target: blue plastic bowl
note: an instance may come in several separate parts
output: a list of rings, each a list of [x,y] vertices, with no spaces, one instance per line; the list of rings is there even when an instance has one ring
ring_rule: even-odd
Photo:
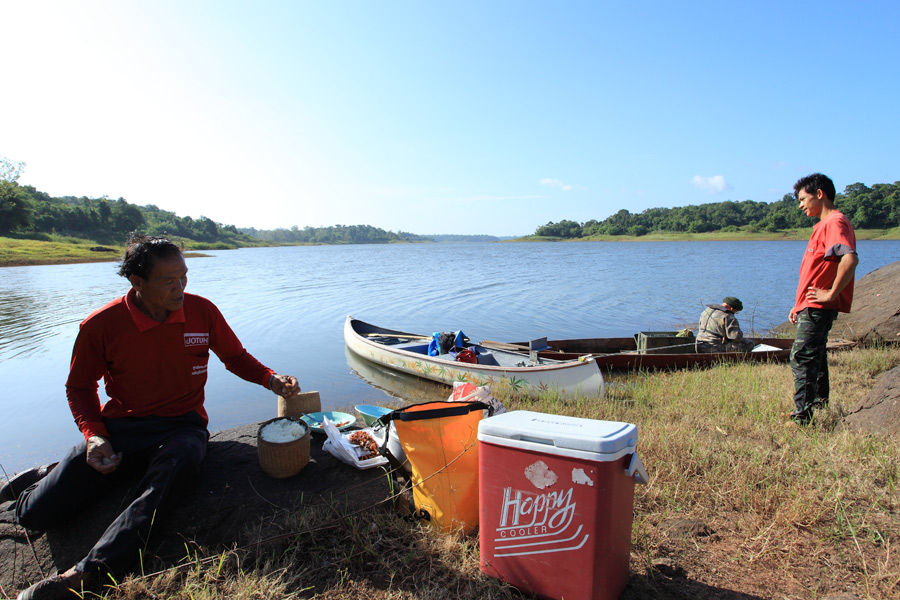
[[[391,412],[392,412],[392,409],[371,405],[355,405],[355,410],[361,414],[364,422],[368,427],[372,427],[376,421],[382,416]]]
[[[308,413],[311,418],[321,420],[326,416],[337,428],[342,431],[352,426],[356,423],[356,417],[348,413],[333,411],[324,411],[318,412]],[[310,428],[313,433],[324,433],[321,423],[311,419],[304,415],[300,417]]]

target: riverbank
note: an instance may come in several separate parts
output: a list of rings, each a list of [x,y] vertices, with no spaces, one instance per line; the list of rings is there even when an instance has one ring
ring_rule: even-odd
[[[856,597],[899,598],[900,563],[891,547],[900,536],[900,509],[896,501],[900,449],[894,440],[850,432],[841,427],[841,419],[871,387],[876,375],[900,363],[896,351],[866,349],[832,355],[833,401],[808,429],[798,430],[786,426],[779,413],[788,409],[794,381],[786,365],[730,365],[706,370],[632,375],[614,378],[606,401],[561,402],[550,397],[536,401],[503,399],[507,407],[638,424],[640,438],[637,449],[649,472],[650,484],[636,487],[629,583],[620,600],[649,598],[823,598],[840,593]],[[449,537],[406,523],[383,507],[359,513],[297,511],[276,525],[290,537],[234,556],[221,554],[209,564],[148,579],[132,578],[115,596],[239,596],[263,588],[276,597],[297,596],[328,599],[439,599],[452,589],[454,597],[512,599],[522,596],[480,572],[478,536]]]
[[[806,428],[789,427],[780,414],[789,409],[794,382],[789,368],[782,364],[739,364],[667,373],[639,373],[612,377],[606,398],[564,402],[550,396],[535,400],[501,398],[508,408],[638,424],[638,452],[650,475],[649,484],[636,487],[629,582],[620,600],[652,598],[900,598],[900,561],[892,550],[900,536],[900,505],[895,501],[900,474],[900,447],[894,439],[857,433],[843,426],[843,419],[872,387],[878,375],[900,364],[896,349],[866,348],[831,354],[832,397],[830,405]],[[276,497],[259,488],[258,468],[250,451],[245,461],[219,464],[228,474],[228,487],[217,488],[223,494],[246,494],[249,507],[261,499],[266,509],[251,508],[237,515],[246,525],[243,536],[209,545],[211,531],[182,531],[185,552],[163,561],[149,560],[139,572],[105,589],[108,598],[285,597],[333,599],[428,600],[448,597],[512,600],[523,596],[480,572],[478,536],[446,536],[397,518],[385,501],[388,491],[381,485],[337,488],[323,497],[306,487],[325,474],[284,481],[291,494]],[[224,511],[233,517],[242,500],[231,497]],[[337,463],[332,467],[353,478],[361,474]],[[380,473],[363,472],[361,479],[385,479]],[[23,547],[18,560],[32,559]],[[193,517],[182,515],[180,523],[191,524]]]
[[[118,260],[124,252],[124,245],[105,245],[89,240],[59,236],[50,236],[50,241],[4,237],[0,236],[0,267],[97,262],[109,262]],[[686,233],[674,233],[670,234],[654,233],[642,236],[597,236],[585,238],[568,239],[528,236],[503,241],[504,243],[527,242],[566,242],[581,241],[622,242],[731,241],[804,241],[809,239],[812,229],[801,229],[773,233],[765,232],[718,232],[694,234]],[[857,240],[900,240],[900,227],[887,230],[856,230]],[[185,241],[185,250],[192,251],[237,249],[236,245],[212,244]],[[261,243],[253,247],[268,247],[288,245],[313,245],[309,244],[271,244]],[[99,247],[109,250],[95,250]]]
[[[47,236],[54,238],[49,241],[17,238],[0,237],[0,267],[7,267],[100,262],[112,262],[120,260],[125,250],[125,245],[101,244],[91,240],[58,236]],[[204,256],[196,251],[208,250],[235,249],[236,247],[225,244],[206,244],[190,243],[185,245],[185,250],[190,252],[189,256]]]
[[[119,261],[125,250],[125,245],[115,245],[101,244],[91,240],[53,235],[47,240],[40,240],[21,238],[0,237],[0,267],[32,266],[45,265]],[[172,237],[174,243],[183,243],[186,256],[207,256],[199,252],[207,250],[237,250],[239,246],[223,243],[206,243]],[[323,244],[301,243],[269,243],[261,242],[248,247],[314,246]],[[393,243],[419,243],[417,242],[389,242]]]
[[[513,242],[544,241],[551,242],[577,242],[592,241],[615,242],[672,242],[695,241],[805,241],[809,239],[813,228],[805,228],[771,232],[760,231],[756,232],[739,231],[733,232],[720,231],[705,233],[651,233],[640,236],[631,236],[627,235],[615,236],[608,235],[566,239],[541,236],[527,236],[506,241]],[[900,227],[890,229],[859,229],[855,231],[857,240],[900,240]]]

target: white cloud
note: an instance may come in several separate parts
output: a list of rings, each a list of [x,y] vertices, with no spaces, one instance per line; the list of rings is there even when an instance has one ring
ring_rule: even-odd
[[[560,180],[551,178],[543,178],[538,182],[542,185],[559,188],[564,191],[571,191],[573,188],[573,186],[565,183]]]
[[[722,175],[718,175],[707,177],[703,177],[699,175],[695,175],[692,180],[693,184],[698,188],[707,191],[711,194],[721,193],[732,188],[731,187]]]

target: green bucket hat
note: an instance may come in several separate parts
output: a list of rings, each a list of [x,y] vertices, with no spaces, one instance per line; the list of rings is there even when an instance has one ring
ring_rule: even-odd
[[[723,298],[722,303],[730,306],[735,312],[739,312],[743,310],[743,306],[741,301],[737,298],[732,296],[727,297]]]

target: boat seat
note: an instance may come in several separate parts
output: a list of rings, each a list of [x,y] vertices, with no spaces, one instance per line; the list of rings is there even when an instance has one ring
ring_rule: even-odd
[[[477,356],[478,360],[478,364],[483,365],[500,366],[497,360],[492,353],[488,352],[480,352]]]
[[[550,348],[547,342],[548,340],[546,336],[529,341],[528,345],[529,347],[529,355],[530,361],[534,364],[540,364],[540,360],[538,354],[541,351],[549,350]]]
[[[411,342],[405,342],[392,346],[392,348],[399,349],[406,351],[413,352],[419,354],[427,354],[429,348],[428,344],[423,344],[417,341],[413,341]]]

